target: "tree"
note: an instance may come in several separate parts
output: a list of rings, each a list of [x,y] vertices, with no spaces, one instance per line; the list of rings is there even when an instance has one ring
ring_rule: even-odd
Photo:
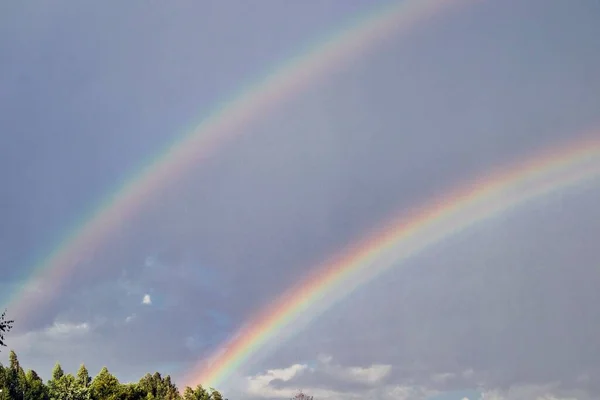
[[[210,393],[205,389],[204,389],[202,385],[197,385],[195,389],[188,387],[184,390],[183,399],[186,400],[211,400],[211,393]]]
[[[42,380],[34,370],[28,370],[26,376],[27,383],[27,387],[24,396],[25,399],[48,400],[48,391]]]
[[[227,400],[214,388],[206,389],[199,385],[194,389],[187,387],[183,396],[178,392],[177,387],[169,375],[163,376],[158,372],[144,375],[138,383],[121,384],[117,378],[109,372],[105,366],[92,380],[87,369],[83,363],[75,375],[65,372],[58,361],[54,366],[51,378],[46,385],[34,370],[25,371],[20,364],[17,355],[14,351],[9,351],[9,366],[4,366],[0,362],[0,400],[166,400]],[[313,400],[307,396],[303,398],[296,398],[293,400]]]
[[[9,398],[17,400],[22,400],[25,392],[27,388],[27,383],[25,373],[21,367],[16,354],[12,349],[9,354],[9,367],[5,371],[6,376],[8,383],[8,388]]]
[[[217,390],[211,387],[210,389],[211,391],[211,399],[214,400],[226,400],[228,399],[224,399],[221,393]]]
[[[50,400],[89,400],[90,398],[88,389],[78,385],[77,380],[72,374],[66,374],[54,381],[52,387],[49,391]]]
[[[152,396],[149,398],[155,398],[157,391],[157,384],[155,378],[156,374],[153,376],[148,373],[142,377],[138,383],[139,388],[146,396]]]
[[[313,400],[313,396],[310,396],[306,394],[301,390],[290,400]]]
[[[162,381],[160,387],[159,395],[160,395],[162,399],[169,400],[176,400],[180,397],[179,392],[175,384],[172,383],[169,374]]]
[[[60,395],[61,391],[58,387],[60,384],[60,380],[64,375],[64,371],[58,361],[53,368],[52,372],[52,376],[50,380],[48,380],[47,387],[49,398],[54,398]]]
[[[110,373],[106,367],[103,367],[96,377],[92,381],[90,386],[91,390],[91,397],[96,400],[102,400],[117,399],[119,394],[120,384],[117,378]]]
[[[120,386],[118,398],[120,400],[142,400],[146,398],[146,394],[138,387],[138,385],[134,383],[124,384]]]
[[[57,362],[54,367],[52,373],[52,380],[59,380],[64,374],[64,372],[60,364]]]
[[[0,400],[10,400],[10,395],[9,391],[10,383],[9,370],[6,368],[0,363]]]
[[[13,326],[14,320],[7,320],[5,319],[6,315],[6,309],[0,316],[0,347],[2,346],[6,347],[4,335],[9,332],[12,328]]]
[[[14,351],[15,350],[11,350],[9,354],[9,368],[14,371],[16,372],[20,370],[20,366],[17,355],[16,354]]]
[[[153,375],[147,374],[141,378],[138,384],[139,389],[144,393],[147,399],[175,400],[180,398],[178,390],[175,384],[173,384],[169,375],[163,378],[160,373],[157,372]]]
[[[81,365],[77,373],[77,383],[82,387],[87,388],[89,387],[91,382],[91,378],[87,369],[84,364],[81,364]]]

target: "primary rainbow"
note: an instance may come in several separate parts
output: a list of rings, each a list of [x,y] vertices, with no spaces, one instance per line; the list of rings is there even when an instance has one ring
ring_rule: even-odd
[[[252,356],[256,359],[259,350],[277,347],[299,331],[336,302],[382,273],[426,248],[462,231],[476,223],[485,221],[529,200],[600,177],[600,135],[596,135],[568,147],[560,146],[506,170],[484,176],[457,190],[444,194],[416,210],[403,214],[367,239],[349,248],[341,255],[319,267],[311,269],[314,273],[298,285],[288,291],[238,332],[209,358],[201,362],[188,376],[184,383],[191,385],[219,386],[238,368]]]
[[[18,315],[21,326],[26,325],[25,320],[30,312],[60,292],[67,276],[94,252],[122,222],[141,209],[146,199],[176,175],[180,174],[228,140],[243,132],[244,127],[272,109],[281,101],[306,87],[344,63],[367,51],[376,43],[400,31],[405,31],[426,18],[451,6],[473,0],[406,0],[361,17],[354,23],[288,62],[217,109],[197,127],[169,147],[137,174],[129,179],[115,192],[103,200],[92,215],[85,218],[59,244],[51,253],[34,266],[31,276],[23,287],[11,294],[8,299],[11,315]]]

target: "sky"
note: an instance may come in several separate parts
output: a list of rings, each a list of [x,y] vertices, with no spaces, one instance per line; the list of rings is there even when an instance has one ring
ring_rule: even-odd
[[[135,381],[147,372],[171,374],[176,382],[282,294],[325,260],[339,253],[400,212],[408,210],[489,170],[506,167],[548,148],[574,143],[591,132],[600,138],[600,4],[594,0],[470,1],[387,38],[360,56],[337,65],[327,75],[279,101],[240,131],[244,134],[226,143],[155,191],[67,277],[57,296],[25,316],[12,315],[9,297],[27,282],[37,261],[42,260],[112,192],[203,119],[283,63],[303,54],[308,46],[321,43],[347,23],[393,1],[381,0],[165,2],[57,2],[4,2],[0,7],[0,240],[0,297],[15,325],[0,356],[5,364],[10,348],[17,352],[21,363],[47,379],[55,362],[71,373],[84,361],[93,375],[106,365],[121,381]],[[231,400],[284,399],[302,389],[318,399],[447,400],[591,399],[600,397],[600,252],[595,239],[600,236],[600,180],[548,195],[471,228],[427,249],[350,294],[285,342],[248,359],[219,389]]]

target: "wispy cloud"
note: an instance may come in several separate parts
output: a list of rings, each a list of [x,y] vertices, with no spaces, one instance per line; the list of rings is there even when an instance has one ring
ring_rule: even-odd
[[[59,337],[68,337],[74,335],[79,335],[87,333],[90,329],[90,325],[86,322],[80,323],[65,323],[55,322],[53,325],[45,330],[46,334],[52,337],[58,338]]]

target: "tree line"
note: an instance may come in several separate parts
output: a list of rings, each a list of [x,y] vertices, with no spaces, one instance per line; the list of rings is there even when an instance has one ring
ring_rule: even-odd
[[[104,367],[100,371],[94,378],[90,376],[86,367],[83,363],[75,375],[65,373],[58,362],[53,369],[51,379],[45,383],[34,370],[30,369],[26,371],[21,367],[15,352],[11,350],[9,356],[9,365],[5,367],[0,362],[0,400],[225,400],[219,391],[212,388],[208,390],[199,385],[194,388],[186,387],[182,395],[171,379],[169,375],[162,377],[158,371],[153,374],[146,373],[137,383],[122,383]],[[13,325],[14,320],[6,320],[6,309],[0,316],[0,347],[6,347],[4,335],[10,331]]]
[[[200,385],[193,389],[187,386],[182,395],[168,374],[165,378],[158,372],[144,375],[137,383],[122,383],[104,366],[93,379],[89,374],[87,368],[82,364],[76,374],[65,373],[58,362],[53,369],[51,378],[45,383],[34,370],[30,369],[26,371],[21,367],[15,352],[11,350],[9,356],[9,366],[3,366],[0,362],[0,400],[154,400],[225,400],[219,391],[211,388],[207,390]]]
[[[9,354],[9,365],[5,366],[0,362],[0,400],[226,400],[218,390],[211,388],[207,390],[199,384],[194,388],[186,387],[182,395],[171,379],[169,375],[162,377],[159,372],[144,375],[137,383],[122,383],[104,367],[100,371],[93,379],[90,375],[86,367],[82,364],[76,374],[65,373],[58,361],[53,369],[51,379],[45,383],[37,373],[31,369],[25,371],[21,366],[15,353],[12,349]],[[0,316],[0,347],[6,346],[4,336],[12,328],[13,320],[5,320],[5,310]],[[313,397],[300,391],[290,400],[314,400]]]

